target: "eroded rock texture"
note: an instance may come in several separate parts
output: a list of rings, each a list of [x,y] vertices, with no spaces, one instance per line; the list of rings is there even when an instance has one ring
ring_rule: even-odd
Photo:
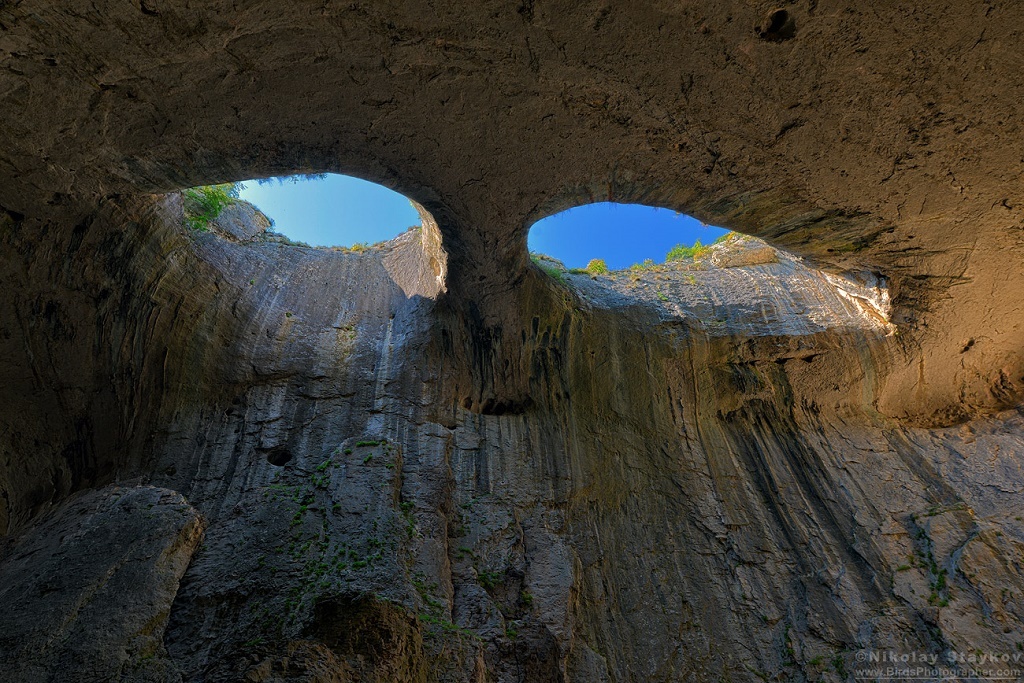
[[[862,649],[1016,653],[1024,646],[1022,364],[1019,104],[1024,76],[1016,61],[1020,7],[936,2],[917,8],[822,2],[772,6],[752,2],[630,3],[62,3],[0,2],[0,390],[0,472],[3,615],[0,660],[22,680],[347,681],[664,681],[849,680]],[[190,185],[300,171],[346,171],[399,188],[424,207],[425,227],[364,253],[309,249],[266,238],[263,217],[239,204],[207,234],[186,231],[177,190]],[[768,241],[732,240],[698,265],[561,281],[530,264],[524,241],[530,222],[559,208],[601,198],[676,208]]]
[[[4,608],[0,621],[0,649],[5,655],[4,677],[12,681],[87,680],[179,680],[176,667],[168,661],[162,639],[179,581],[201,539],[203,527],[199,514],[177,493],[147,486],[125,487],[111,486],[74,496],[42,519],[28,533],[5,545],[0,578]]]

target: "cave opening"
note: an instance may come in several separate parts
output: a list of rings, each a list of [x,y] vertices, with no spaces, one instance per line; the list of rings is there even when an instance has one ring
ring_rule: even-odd
[[[535,261],[553,259],[571,269],[604,272],[690,259],[710,245],[729,236],[729,231],[720,227],[707,225],[696,219],[673,210],[645,205],[610,202],[598,202],[570,208],[539,220],[530,229],[528,244]]]
[[[199,231],[221,228],[231,232],[232,212],[224,213],[229,206],[249,205],[266,219],[264,229],[266,237],[289,244],[312,247],[349,249],[360,251],[368,246],[389,241],[406,231],[422,227],[422,210],[412,200],[382,185],[356,177],[333,173],[313,173],[251,179],[221,184],[190,188],[183,191],[185,221],[188,228]]]

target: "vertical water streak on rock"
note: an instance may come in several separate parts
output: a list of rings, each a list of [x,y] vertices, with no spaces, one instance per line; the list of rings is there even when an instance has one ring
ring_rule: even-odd
[[[390,378],[391,358],[393,350],[392,345],[392,334],[394,322],[394,317],[390,317],[387,322],[383,341],[379,351],[373,388],[373,399],[372,416],[367,424],[367,432],[371,434],[384,433],[384,428],[387,421],[386,410],[387,406],[386,395],[386,388]]]

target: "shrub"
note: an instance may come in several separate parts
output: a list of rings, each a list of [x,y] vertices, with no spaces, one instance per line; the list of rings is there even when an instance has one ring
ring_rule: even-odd
[[[701,256],[708,251],[709,247],[704,245],[698,239],[691,248],[683,244],[679,244],[672,248],[666,256],[666,262],[687,260]]]
[[[640,272],[652,269],[656,266],[655,262],[651,259],[646,259],[641,263],[637,263],[630,266],[630,270],[634,272]]]
[[[548,276],[562,284],[566,284],[565,277],[560,269],[551,265],[541,264],[541,267]]]
[[[240,187],[236,182],[191,188],[186,190],[182,194],[184,202],[184,210],[186,225],[191,229],[201,231],[208,230],[210,222],[216,219],[224,208],[234,202],[238,197]]]
[[[478,581],[482,587],[488,590],[493,589],[503,581],[503,575],[498,572],[490,571],[480,571],[478,574]]]
[[[609,270],[604,259],[591,259],[588,263],[585,269],[589,274],[594,275],[607,274]]]

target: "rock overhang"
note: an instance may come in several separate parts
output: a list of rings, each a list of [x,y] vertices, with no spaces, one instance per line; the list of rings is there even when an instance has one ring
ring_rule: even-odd
[[[25,0],[0,7],[0,132],[1,276],[0,354],[5,402],[2,529],[23,529],[77,490],[136,475],[186,494],[210,521],[206,550],[180,546],[176,564],[192,560],[181,590],[161,579],[174,601],[161,667],[216,678],[303,660],[345,668],[331,657],[354,655],[301,620],[318,599],[381,592],[411,611],[434,609],[488,637],[488,649],[470,638],[467,661],[510,678],[524,659],[555,678],[627,680],[636,670],[755,679],[722,651],[736,653],[766,676],[819,675],[868,646],[1008,648],[1020,611],[999,590],[1021,584],[1011,561],[1019,555],[1018,415],[974,418],[1019,402],[1021,333],[1015,314],[1020,269],[1019,107],[1023,77],[1009,54],[1022,9],[946,2],[922,7],[808,3],[778,7],[744,2],[600,6],[590,3],[290,3],[286,5],[158,2],[56,5]],[[545,213],[600,197],[666,206],[761,237],[826,269],[879,274],[888,281],[895,335],[836,328],[778,336],[658,332],[672,317],[597,306],[583,312],[525,256],[525,228]],[[451,260],[443,296],[415,299],[375,258],[351,258],[325,280],[317,267],[284,288],[259,261],[235,283],[203,260],[149,196],[204,182],[332,169],[390,184],[431,211]],[[372,572],[332,569],[328,584],[296,579],[309,601],[267,587],[265,562],[287,575],[293,556],[273,544],[298,531],[327,534],[327,546],[373,554],[371,523],[404,530]],[[252,644],[255,636],[277,637],[255,605],[258,595],[299,634],[328,643]],[[396,449],[344,459],[337,445],[383,437]],[[277,474],[300,496],[271,501]],[[866,280],[844,302],[873,298]],[[300,261],[302,253],[275,247],[275,259]],[[69,532],[100,517],[74,515]]]
[[[928,20],[942,9],[792,6],[782,20],[771,9],[737,2],[610,8],[526,5],[530,11],[459,3],[428,8],[399,3],[315,7],[301,2],[286,7],[160,4],[128,13],[117,3],[97,2],[82,10],[25,0],[0,7],[0,53],[7,68],[0,75],[0,128],[10,143],[0,152],[0,208],[15,253],[30,253],[37,238],[55,240],[42,257],[63,263],[65,281],[84,288],[82,270],[66,257],[84,242],[120,272],[109,283],[85,287],[95,301],[120,291],[121,309],[97,318],[112,331],[129,330],[117,353],[145,355],[122,315],[141,308],[128,291],[162,282],[193,255],[167,234],[171,222],[147,219],[159,194],[199,184],[301,172],[344,172],[394,188],[417,202],[434,220],[426,262],[402,249],[384,265],[405,297],[428,293],[439,346],[472,363],[446,377],[456,404],[481,412],[521,412],[533,403],[532,374],[552,349],[532,337],[536,329],[562,330],[574,304],[529,262],[525,234],[537,218],[596,199],[666,207],[761,238],[834,275],[865,274],[887,283],[888,307],[860,284],[839,283],[849,304],[895,328],[871,354],[877,366],[870,401],[881,414],[912,424],[948,424],[1017,404],[1024,384],[1024,331],[1013,322],[1020,260],[1016,228],[1024,218],[1014,159],[1024,158],[1014,135],[1022,77],[999,57],[1016,8],[985,11],[953,33]],[[204,321],[231,345],[231,321]],[[208,282],[183,297],[191,307],[195,297],[216,295]],[[44,268],[14,281],[41,288]],[[866,343],[854,329],[850,353]]]

